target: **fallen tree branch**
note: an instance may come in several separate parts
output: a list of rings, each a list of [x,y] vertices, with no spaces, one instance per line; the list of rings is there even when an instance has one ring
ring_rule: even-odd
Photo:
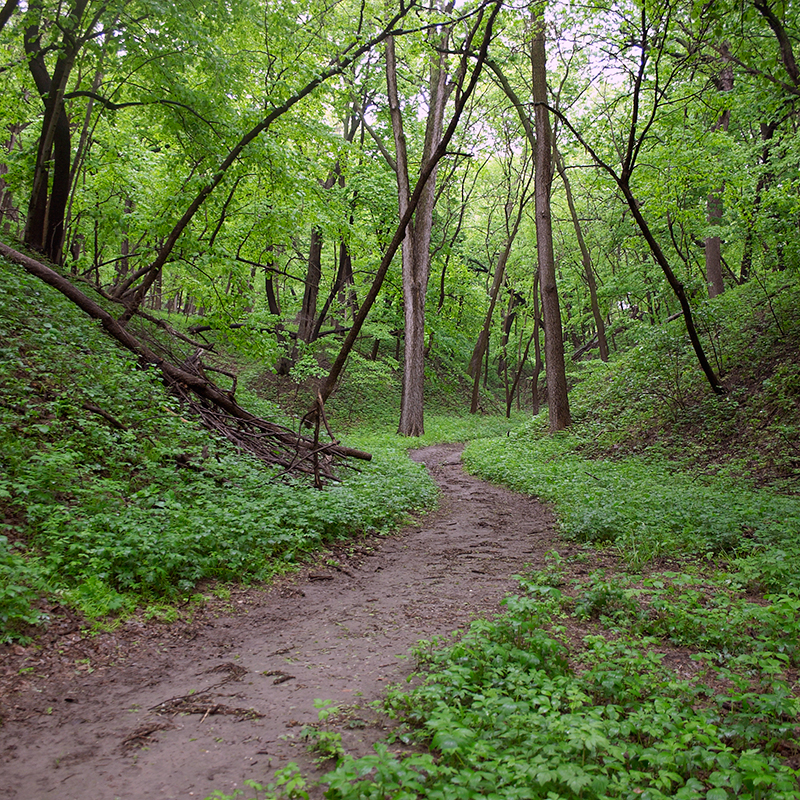
[[[92,318],[99,320],[106,332],[143,362],[158,368],[165,382],[208,427],[224,436],[238,447],[268,464],[283,467],[286,472],[297,471],[315,475],[315,484],[321,485],[321,475],[328,479],[335,479],[333,468],[336,459],[355,458],[370,460],[371,454],[341,446],[335,441],[325,446],[331,460],[319,465],[318,436],[311,439],[282,426],[260,418],[238,405],[232,393],[221,388],[203,374],[199,358],[178,366],[164,359],[134,335],[108,312],[59,273],[37,260],[21,253],[0,242],[0,254],[23,267],[29,273],[56,289]],[[314,462],[313,467],[308,464],[309,458]]]
[[[113,428],[120,430],[128,430],[127,426],[125,425],[108,412],[101,408],[91,403],[83,403],[82,408],[103,417]]]

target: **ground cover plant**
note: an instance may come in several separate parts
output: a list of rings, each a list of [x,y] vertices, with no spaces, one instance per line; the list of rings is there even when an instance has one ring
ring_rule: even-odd
[[[325,778],[330,798],[628,798],[800,798],[800,701],[797,678],[800,661],[800,560],[797,553],[800,500],[714,478],[699,483],[659,459],[593,462],[577,454],[575,435],[538,440],[523,429],[503,439],[477,441],[466,450],[466,463],[484,476],[542,496],[556,505],[565,537],[584,543],[571,561],[551,552],[548,567],[521,578],[519,595],[507,599],[505,615],[479,622],[447,648],[421,647],[417,653],[424,684],[409,692],[397,687],[388,697],[384,709],[402,723],[396,735],[401,742],[425,745],[432,752],[402,756],[385,746],[363,759],[344,758]],[[602,555],[606,568],[587,569]]]
[[[399,451],[375,449],[373,461],[343,472],[343,480],[320,492],[303,482],[278,480],[277,472],[238,452],[226,441],[216,439],[187,416],[152,372],[143,368],[57,293],[5,262],[0,287],[0,505],[3,520],[0,535],[0,640],[29,637],[31,624],[45,620],[36,598],[45,595],[79,607],[90,616],[128,611],[144,600],[186,598],[202,579],[261,581],[281,572],[324,543],[369,530],[387,530],[398,524],[410,509],[433,504],[436,490],[426,473]]]
[[[572,397],[578,423],[570,430],[550,437],[541,418],[518,425],[501,436],[472,440],[462,456],[468,469],[484,478],[536,496],[553,505],[570,557],[551,552],[547,567],[521,577],[519,593],[506,601],[506,612],[495,619],[479,621],[454,642],[426,644],[417,649],[421,685],[410,691],[397,687],[388,696],[383,709],[399,723],[394,739],[366,758],[342,757],[324,780],[329,798],[707,798],[800,798],[800,499],[794,491],[792,448],[780,439],[798,425],[793,385],[773,376],[791,372],[782,344],[797,333],[793,310],[785,309],[780,335],[772,343],[773,361],[758,366],[759,378],[743,393],[714,400],[699,396],[690,381],[681,387],[680,402],[655,406],[637,402],[643,388],[666,378],[649,373],[647,344],[619,357],[619,362],[581,370]],[[748,322],[740,312],[736,334],[743,355],[756,335],[758,312]],[[729,356],[727,366],[741,376],[754,366]],[[754,429],[765,433],[769,447],[755,447]],[[691,422],[700,418],[711,420],[703,432]],[[695,434],[676,443],[679,432]]]
[[[584,441],[579,432],[541,439],[522,429],[503,440],[482,440],[469,447],[464,454],[465,464],[483,477],[535,495],[555,505],[564,534],[585,542],[613,544],[630,564],[643,564],[660,555],[678,555],[711,559],[722,554],[754,588],[798,590],[800,499],[756,488],[743,479],[702,475],[685,470],[658,454],[616,459],[589,459],[577,453]]]
[[[519,595],[506,600],[507,613],[495,620],[476,622],[459,642],[443,650],[426,650],[420,654],[427,680],[410,694],[395,690],[386,701],[387,710],[405,722],[398,735],[405,741],[425,742],[436,753],[399,757],[385,748],[359,761],[345,757],[325,779],[330,787],[327,797],[526,798],[728,798],[795,798],[800,796],[796,771],[789,763],[796,754],[797,719],[800,703],[786,677],[769,670],[755,671],[755,661],[722,667],[707,661],[713,681],[698,673],[687,679],[666,665],[661,640],[633,631],[612,614],[608,597],[599,606],[600,618],[579,643],[568,638],[566,620],[570,612],[584,614],[576,600],[552,585],[558,569],[525,577]]]

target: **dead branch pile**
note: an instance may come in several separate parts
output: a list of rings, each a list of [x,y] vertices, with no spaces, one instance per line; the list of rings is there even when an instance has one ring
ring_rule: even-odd
[[[335,480],[335,466],[349,458],[370,459],[370,454],[342,446],[332,434],[326,420],[321,396],[301,421],[297,432],[254,415],[240,406],[235,399],[236,377],[203,363],[203,347],[181,335],[182,340],[196,346],[195,352],[178,365],[172,357],[170,349],[148,337],[149,342],[131,332],[133,328],[122,324],[104,308],[59,273],[37,260],[16,251],[0,241],[0,254],[21,265],[31,274],[58,290],[91,317],[100,321],[106,331],[118,342],[139,357],[141,363],[157,366],[165,382],[184,403],[189,410],[200,418],[205,426],[231,441],[241,450],[252,454],[267,464],[282,467],[281,475],[304,473],[313,476],[315,485],[321,487],[324,479]],[[206,370],[220,372],[233,378],[233,388],[225,390],[207,376]],[[320,435],[323,424],[330,441],[322,441]],[[303,434],[304,429],[314,430],[312,435]]]

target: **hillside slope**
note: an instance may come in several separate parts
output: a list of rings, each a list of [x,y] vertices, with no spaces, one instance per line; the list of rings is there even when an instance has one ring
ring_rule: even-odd
[[[0,261],[0,511],[3,520],[0,541],[0,639],[28,636],[27,625],[43,620],[36,598],[53,595],[93,616],[132,608],[138,602],[190,593],[202,579],[260,581],[280,572],[323,542],[397,524],[410,509],[431,503],[436,493],[428,476],[401,453],[379,453],[371,464],[342,472],[343,481],[320,492],[303,483],[278,480],[278,471],[236,450],[228,441],[215,437],[190,418],[162,384],[156,371],[142,366],[67,300],[11,263]]]

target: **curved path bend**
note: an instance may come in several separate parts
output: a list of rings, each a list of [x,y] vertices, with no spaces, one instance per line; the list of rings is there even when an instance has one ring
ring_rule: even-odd
[[[385,733],[384,722],[367,704],[381,697],[387,685],[403,681],[413,669],[412,659],[404,658],[417,641],[450,634],[476,616],[497,612],[500,600],[516,586],[512,577],[529,564],[540,566],[554,539],[551,514],[537,501],[468,476],[460,466],[460,445],[426,447],[411,456],[426,465],[443,492],[439,509],[395,535],[346,545],[266,592],[250,588],[209,603],[171,624],[131,620],[114,630],[88,638],[62,608],[44,642],[26,647],[6,647],[0,665],[5,691],[0,700],[0,798],[11,800],[182,800],[206,797],[216,790],[230,794],[248,778],[266,783],[275,769],[295,760],[308,775],[321,775],[299,735],[303,726],[317,721],[314,699],[330,700],[343,710],[332,719],[349,753],[362,756]]]

